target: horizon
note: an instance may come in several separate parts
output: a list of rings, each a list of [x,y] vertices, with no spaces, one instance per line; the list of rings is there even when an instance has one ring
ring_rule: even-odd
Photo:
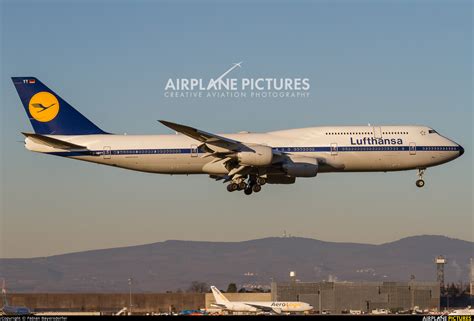
[[[0,260],[5,259],[28,259],[47,258],[66,255],[82,253],[125,248],[137,247],[157,244],[169,242],[182,242],[205,243],[242,243],[261,240],[278,238],[279,239],[302,239],[318,241],[326,243],[349,244],[369,245],[378,246],[384,245],[397,242],[406,239],[421,237],[431,237],[446,238],[452,240],[462,241],[474,244],[474,242],[460,238],[452,237],[445,235],[425,234],[406,236],[395,240],[378,243],[365,243],[357,242],[335,241],[328,241],[310,237],[296,236],[291,234],[288,236],[270,236],[251,239],[231,241],[217,241],[195,240],[171,239],[149,243],[137,244],[105,248],[88,249],[70,252],[54,254],[46,256],[24,257],[0,257]]]
[[[286,282],[290,271],[295,271],[302,282],[330,280],[347,281],[406,282],[416,277],[416,281],[436,282],[436,260],[441,254],[445,259],[445,282],[464,281],[469,278],[470,262],[474,243],[442,236],[415,236],[379,245],[326,242],[312,239],[275,237],[239,242],[205,242],[179,241],[161,242],[155,244],[89,251],[47,257],[15,259],[0,259],[2,265],[1,276],[9,280],[9,287],[16,292],[111,292],[121,292],[128,288],[128,279],[133,278],[135,292],[161,292],[173,289],[185,289],[194,281],[211,283],[217,286],[231,282],[239,284],[267,284],[271,280]]]

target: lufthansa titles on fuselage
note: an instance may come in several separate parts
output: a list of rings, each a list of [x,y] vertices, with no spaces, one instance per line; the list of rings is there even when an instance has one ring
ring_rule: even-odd
[[[372,137],[356,138],[350,137],[350,141],[351,145],[403,145],[403,140],[400,138],[376,138]]]

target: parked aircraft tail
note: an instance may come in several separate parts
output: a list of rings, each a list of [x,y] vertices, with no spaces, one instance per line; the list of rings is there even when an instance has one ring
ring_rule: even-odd
[[[221,304],[229,302],[229,301],[215,286],[211,286],[211,289],[212,291],[217,304]]]

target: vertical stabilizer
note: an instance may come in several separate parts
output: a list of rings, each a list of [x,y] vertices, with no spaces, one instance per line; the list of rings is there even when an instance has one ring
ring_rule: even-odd
[[[47,135],[76,135],[107,134],[103,131],[38,79],[33,77],[12,77],[12,80],[27,114],[36,134]]]
[[[224,304],[229,302],[229,301],[215,286],[211,286],[211,289],[217,304]]]

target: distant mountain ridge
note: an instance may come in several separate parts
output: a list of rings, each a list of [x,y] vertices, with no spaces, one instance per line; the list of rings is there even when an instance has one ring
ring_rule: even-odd
[[[0,276],[7,280],[8,288],[13,292],[128,292],[128,277],[134,278],[134,292],[163,292],[168,290],[187,289],[192,281],[202,281],[225,288],[229,282],[235,282],[240,286],[246,284],[269,284],[270,280],[287,281],[289,271],[296,271],[297,278],[303,281],[334,280],[345,281],[408,281],[413,274],[418,281],[434,281],[436,277],[434,258],[442,254],[448,259],[445,269],[446,281],[469,281],[469,258],[474,257],[474,242],[434,235],[423,235],[404,238],[397,241],[378,245],[357,243],[329,242],[313,239],[296,237],[284,238],[274,237],[238,242],[212,242],[172,240],[143,245],[78,252],[47,257],[18,259],[0,259]]]

